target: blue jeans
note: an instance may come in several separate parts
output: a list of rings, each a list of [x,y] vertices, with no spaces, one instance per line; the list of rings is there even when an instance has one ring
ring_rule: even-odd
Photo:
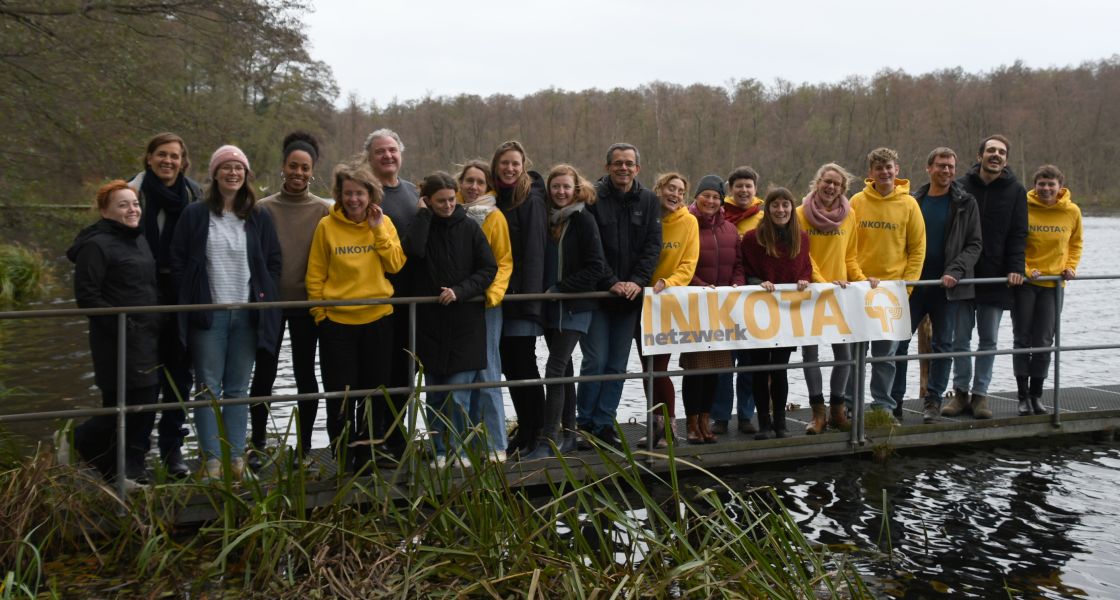
[[[607,311],[597,307],[592,313],[592,319],[587,333],[581,338],[580,345],[583,356],[579,375],[619,374],[626,373],[628,360],[640,311],[636,310],[618,311]],[[579,427],[596,433],[614,425],[625,380],[600,382],[580,382],[577,391],[577,422]]]
[[[870,390],[872,398],[871,409],[883,409],[887,411],[893,411],[895,407],[895,402],[891,395],[891,390],[894,382],[896,371],[896,362],[891,362],[871,363],[871,371]],[[870,342],[870,352],[873,357],[894,356],[896,352],[899,342],[892,340],[876,340]]]
[[[455,454],[461,453],[462,444],[467,433],[467,419],[469,414],[471,390],[457,389],[450,392],[427,392],[428,425],[436,434],[432,439],[437,455],[447,455],[449,445]],[[461,385],[473,381],[478,371],[465,371],[446,375],[423,374],[427,385]]]
[[[956,328],[952,345],[952,352],[971,351],[972,332],[975,327],[979,338],[978,350],[996,350],[1000,322],[1004,311],[999,307],[964,300],[959,302],[956,317]],[[953,384],[955,389],[979,395],[986,395],[991,381],[995,355],[975,357],[975,375],[974,375],[972,357],[959,357],[953,359]],[[969,389],[970,379],[972,383]]]
[[[189,329],[188,336],[196,379],[196,389],[200,399],[226,399],[247,397],[257,344],[257,333],[248,310],[230,311],[214,311],[211,329]],[[231,457],[240,457],[245,450],[249,405],[223,406],[220,412]],[[221,457],[221,444],[216,417],[211,407],[194,408],[194,418],[200,447],[205,459]]]
[[[483,424],[487,433],[490,451],[505,451],[507,444],[507,439],[503,395],[500,387],[471,390],[469,405],[469,413],[472,424]],[[499,348],[502,331],[502,310],[500,306],[485,309],[487,345],[487,367],[474,373],[474,378],[469,382],[499,382],[501,378],[501,364]]]
[[[930,317],[932,331],[931,348],[933,353],[943,353],[951,351],[956,321],[956,314],[959,302],[946,299],[944,288],[939,287],[925,286],[915,288],[909,299],[912,329],[912,335],[926,315]],[[926,397],[940,399],[947,386],[952,362],[950,358],[931,359],[927,384]],[[905,396],[906,378],[909,361],[896,362],[896,370],[891,395],[896,404],[901,404]],[[910,339],[899,343],[895,356],[905,356],[908,352]]]
[[[729,373],[721,373],[718,377],[716,392],[711,414],[713,420],[726,421],[730,420],[733,390],[731,381],[735,380],[735,394],[737,401],[737,416],[739,420],[749,420],[753,418],[755,411],[755,402],[752,385],[752,373],[742,372],[737,374]],[[733,365],[742,367],[750,365],[750,350],[733,350]]]

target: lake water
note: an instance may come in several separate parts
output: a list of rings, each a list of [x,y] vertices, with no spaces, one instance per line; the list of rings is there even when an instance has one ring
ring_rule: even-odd
[[[1041,445],[1030,443],[978,448],[958,447],[935,453],[910,453],[881,464],[861,459],[830,460],[780,469],[756,469],[723,475],[740,486],[773,485],[811,538],[825,544],[849,545],[859,549],[860,570],[883,581],[883,593],[900,597],[1120,597],[1120,510],[1113,499],[1120,486],[1120,451],[1112,444]],[[93,383],[84,318],[0,322],[0,390],[7,389],[0,412],[9,413],[97,406],[101,399]],[[1116,312],[1120,281],[1074,281],[1067,289],[1062,325],[1063,345],[1113,343],[1120,339],[1120,317]],[[1084,219],[1085,252],[1078,272],[1083,275],[1120,273],[1112,258],[1120,244],[1120,218],[1096,217]],[[1119,382],[1120,350],[1062,354],[1062,385],[1066,387]],[[640,419],[646,403],[639,381],[627,382],[619,412],[619,420]],[[1010,356],[997,357],[991,391],[1014,389]],[[275,394],[296,393],[286,343],[281,355]],[[20,424],[15,432],[29,444],[48,439],[54,423]],[[54,297],[34,308],[71,307],[68,274],[59,281]],[[808,404],[801,370],[791,370],[790,403]],[[1000,348],[1011,347],[1011,318],[1005,314],[1000,331]],[[291,406],[274,405],[275,423],[284,428]],[[322,409],[314,445],[327,445]],[[918,388],[918,369],[909,369],[909,398]],[[629,370],[641,370],[634,352]],[[542,365],[546,352],[542,342],[537,348]],[[890,518],[883,522],[884,492]],[[827,346],[820,360],[830,360]]]

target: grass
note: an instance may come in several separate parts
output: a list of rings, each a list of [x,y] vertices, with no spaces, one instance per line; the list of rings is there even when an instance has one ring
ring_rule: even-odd
[[[56,465],[46,448],[27,458],[8,453],[0,457],[0,597],[63,596],[78,594],[150,595],[162,590],[181,590],[184,595],[287,598],[446,597],[608,598],[713,597],[749,598],[870,597],[846,556],[810,545],[771,490],[736,491],[711,474],[704,488],[685,488],[676,475],[680,461],[671,447],[661,455],[671,466],[666,474],[649,471],[644,454],[596,445],[601,471],[577,459],[555,460],[546,485],[533,490],[510,483],[518,471],[487,461],[468,444],[466,451],[475,468],[455,478],[456,471],[429,467],[427,441],[415,441],[406,448],[402,469],[342,475],[332,480],[333,502],[314,509],[303,504],[308,484],[324,485],[291,454],[281,451],[277,470],[267,481],[159,484],[119,502],[109,487],[72,467]],[[181,530],[170,519],[189,502],[208,502],[220,517],[195,529]]]
[[[47,261],[41,253],[20,245],[0,244],[0,308],[34,299],[42,293],[50,281],[50,272]]]

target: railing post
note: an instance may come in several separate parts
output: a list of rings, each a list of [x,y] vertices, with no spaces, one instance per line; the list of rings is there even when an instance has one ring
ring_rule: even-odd
[[[415,434],[418,417],[417,412],[412,401],[416,388],[415,380],[417,371],[415,358],[416,348],[416,323],[417,307],[415,301],[410,301],[408,305],[409,317],[408,338],[408,345],[409,355],[408,360],[409,368],[408,397],[405,404],[408,417],[408,430],[401,433],[407,435],[409,440]]]
[[[647,383],[647,395],[646,412],[647,416],[646,425],[646,431],[647,449],[651,454],[655,448],[655,421],[653,412],[653,408],[655,404],[654,381],[654,356],[647,354],[645,357],[646,361]],[[674,424],[670,423],[670,427]]]
[[[1060,333],[1061,329],[1060,325],[1061,321],[1062,305],[1064,301],[1064,281],[1057,281],[1055,287],[1054,343],[1053,362],[1054,373],[1053,380],[1054,385],[1052,401],[1053,405],[1052,424],[1056,427],[1060,426],[1060,359],[1061,337]]]
[[[125,481],[126,477],[126,416],[124,411],[126,402],[126,354],[127,314],[123,312],[117,314],[117,346],[116,393],[117,449],[116,456],[116,481],[118,494],[123,501],[126,497]]]
[[[865,393],[866,376],[865,372],[866,360],[869,344],[865,342],[855,343],[856,348],[854,381],[856,385],[853,400],[853,409],[851,435],[853,445],[861,445],[865,442],[864,433],[864,421],[863,417]]]

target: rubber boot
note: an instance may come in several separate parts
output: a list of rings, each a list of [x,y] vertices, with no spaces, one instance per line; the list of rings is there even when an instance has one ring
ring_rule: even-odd
[[[698,414],[686,415],[687,431],[687,441],[692,444],[699,444],[704,442],[698,426]]]
[[[993,414],[988,405],[987,396],[973,393],[971,399],[971,408],[974,418],[979,419],[988,419],[992,418]]]
[[[948,404],[943,407],[941,411],[941,416],[954,417],[972,410],[969,401],[969,393],[958,389],[954,389],[952,397]]]
[[[808,423],[805,431],[807,435],[816,435],[822,433],[827,427],[823,395],[810,396],[810,406],[812,413],[810,422]]]
[[[784,402],[779,409],[776,405],[775,408],[773,418],[773,430],[776,438],[785,438],[789,436],[787,429]]]
[[[850,422],[847,415],[844,399],[840,397],[832,397],[830,400],[829,426],[838,430],[850,427]]]
[[[699,432],[705,443],[715,443],[719,440],[710,428],[711,419],[710,418],[710,413],[700,413],[698,416],[698,426]]]
[[[1028,377],[1022,376],[1016,376],[1018,407],[1018,412],[1019,416],[1024,416],[1031,415],[1033,411],[1029,399],[1029,392]]]
[[[1028,394],[1032,411],[1036,415],[1046,414],[1049,412],[1041,402],[1041,396],[1043,392],[1044,378],[1031,377],[1029,383]]]

